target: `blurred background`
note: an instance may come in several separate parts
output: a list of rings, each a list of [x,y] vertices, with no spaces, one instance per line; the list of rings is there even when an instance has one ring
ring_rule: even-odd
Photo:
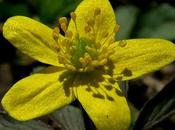
[[[69,17],[69,13],[74,10],[81,0],[0,0],[0,100],[10,87],[17,81],[33,73],[37,72],[47,66],[38,62],[23,54],[11,45],[7,40],[3,38],[2,31],[3,24],[9,17],[17,15],[21,15],[30,17],[39,21],[51,27],[55,26],[58,18],[64,16]],[[120,30],[116,37],[117,40],[125,39],[138,38],[163,38],[175,42],[175,4],[173,0],[110,0],[116,15],[116,20],[120,26]],[[161,90],[172,78],[175,74],[175,63],[172,63],[161,70],[145,76],[135,80],[130,81],[127,83],[129,86],[127,93],[128,101],[130,102],[130,106],[133,113],[133,122],[135,121],[141,108],[143,107],[144,103]],[[61,122],[59,116],[59,112],[58,115],[53,115],[52,118],[48,117],[39,119],[41,122],[47,124],[48,130],[62,130],[65,122],[63,120],[63,125],[58,124],[53,121]],[[171,116],[171,117],[167,119],[155,126],[152,130],[175,130],[175,116]],[[84,119],[82,119],[85,124],[86,129],[94,125],[89,120],[86,114],[83,114]],[[0,130],[6,130],[1,128],[1,122],[0,125]],[[0,122],[5,119],[0,118]],[[73,106],[76,106],[76,103],[73,103]],[[69,128],[64,128],[65,130],[69,130]],[[28,130],[27,126],[24,130]],[[80,111],[74,110],[78,113]],[[66,109],[65,111],[70,111]],[[17,130],[13,128],[12,130]],[[45,130],[44,128],[41,130]]]

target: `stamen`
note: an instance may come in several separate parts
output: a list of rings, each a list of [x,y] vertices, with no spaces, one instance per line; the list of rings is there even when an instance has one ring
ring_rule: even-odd
[[[61,43],[64,47],[68,47],[69,43],[68,39],[63,39],[61,42]]]
[[[77,28],[76,17],[77,17],[75,13],[76,12],[71,12],[70,15],[75,25],[76,30],[76,34],[78,37],[79,39],[78,27]]]
[[[85,26],[85,28],[84,28],[86,33],[87,33],[91,32],[91,30],[90,26]]]
[[[103,50],[103,46],[105,46],[108,43],[108,45],[107,46],[109,46],[112,42],[114,38],[114,35],[115,33],[118,32],[119,29],[119,25],[116,25],[111,33],[107,35],[106,39],[102,43],[101,51]],[[108,42],[109,41],[109,42]]]
[[[53,34],[52,34],[54,39],[57,41],[59,37],[60,29],[57,27],[56,26],[53,30]]]
[[[89,19],[87,22],[87,24],[91,27],[93,27],[95,23],[96,22],[92,19]]]
[[[110,44],[108,47],[108,50],[114,49],[116,47],[116,43],[112,43],[114,44]]]
[[[86,68],[81,68],[77,70],[80,72],[84,72],[84,69]]]
[[[93,60],[91,64],[93,66],[98,66],[98,62],[100,61],[97,60]]]
[[[85,53],[84,58],[87,62],[91,62],[92,60],[91,56],[87,53]]]
[[[101,9],[100,8],[96,8],[94,12],[94,16],[100,15],[101,11]]]
[[[109,55],[107,53],[103,53],[97,58],[100,60],[101,60],[107,57]]]
[[[99,60],[99,65],[103,65],[107,63],[108,60],[106,58],[104,59],[100,61]]]
[[[70,15],[73,21],[75,22],[76,20],[76,14],[73,12],[71,12]]]
[[[101,47],[101,43],[99,42],[94,43],[96,44],[96,48],[99,49]]]
[[[112,77],[111,76],[106,74],[107,75],[102,75],[102,77],[104,77],[106,79],[111,79]]]
[[[86,67],[85,70],[86,71],[92,71],[94,68],[94,66],[90,65]]]
[[[88,46],[85,48],[88,53],[93,53],[97,51],[95,49]]]
[[[93,39],[93,41],[96,41],[96,35],[94,26],[95,24],[95,20],[93,19],[89,19],[87,22],[87,24],[91,29],[92,30],[90,36],[91,34],[91,36]]]
[[[72,56],[70,54],[66,53],[65,56],[66,58],[70,60]]]
[[[126,40],[121,40],[119,43],[120,48],[121,47],[125,47],[127,44]]]
[[[81,57],[79,60],[80,62],[83,66],[84,68],[87,64],[87,63],[85,59]]]
[[[64,64],[65,64],[69,63],[69,59],[68,59],[63,55],[65,54],[59,53],[58,59],[59,61],[59,63]]]
[[[73,34],[71,31],[66,31],[65,36],[66,37],[68,38],[72,38]]]
[[[68,70],[75,71],[76,71],[76,69],[73,65],[67,64],[65,64],[65,66]]]
[[[70,46],[70,53],[72,54],[76,51],[76,47],[72,46],[71,48]]]
[[[61,28],[64,32],[65,34],[67,30],[67,26],[66,23],[59,24],[61,25]]]
[[[66,17],[63,17],[59,19],[59,24],[62,25],[60,24],[65,23],[67,26],[68,22],[68,21]]]
[[[116,26],[114,27],[114,31],[116,34],[119,30],[120,27],[117,23]]]

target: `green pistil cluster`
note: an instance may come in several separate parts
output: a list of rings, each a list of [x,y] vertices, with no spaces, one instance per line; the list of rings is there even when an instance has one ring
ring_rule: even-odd
[[[97,59],[98,55],[97,49],[94,43],[92,43],[94,42],[87,39],[83,38],[78,39],[77,37],[76,39],[72,44],[71,49],[72,47],[71,56],[72,54],[71,63],[78,69],[85,67],[88,63],[84,63],[83,64],[83,60],[84,58],[84,62],[86,61],[86,62]]]

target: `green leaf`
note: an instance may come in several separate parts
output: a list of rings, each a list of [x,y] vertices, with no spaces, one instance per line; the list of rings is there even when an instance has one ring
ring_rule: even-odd
[[[162,23],[162,25],[151,33],[150,35],[152,35],[149,37],[153,37],[156,38],[154,37],[169,39],[170,40],[174,40],[175,38],[175,19],[174,21]]]
[[[42,21],[47,22],[51,22],[55,21],[56,18],[61,16],[65,16],[71,11],[73,11],[81,0],[51,0],[53,1],[49,0],[40,0],[40,4],[39,8],[40,7],[38,11],[39,11],[39,15]]]
[[[136,22],[138,13],[139,11],[137,7],[133,6],[121,6],[117,8],[116,12],[117,22],[120,26],[120,29],[118,33],[117,32],[117,37],[116,37],[118,40],[127,39],[130,37],[132,30]]]
[[[164,87],[163,90],[162,90],[150,100],[146,103],[141,112],[138,118],[134,127],[134,130],[147,130],[151,128],[159,123],[169,117],[173,114],[175,113],[175,86],[174,88],[175,81],[175,77],[171,82]]]
[[[47,126],[47,125],[40,121],[34,120],[22,122],[18,121],[15,120],[5,114],[1,113],[0,116],[0,130],[53,130],[53,129]]]
[[[65,106],[65,107],[57,111],[52,114],[51,115],[51,119],[52,119],[57,123],[55,124],[59,124],[60,128],[64,129],[65,130],[85,130],[85,126],[84,121],[82,114],[82,112],[79,108],[69,105],[70,106]]]
[[[30,14],[29,10],[26,4],[13,4],[6,2],[1,2],[0,5],[0,16],[6,18],[11,17],[9,16],[20,15],[29,16]]]
[[[157,7],[152,9],[146,13],[142,15],[139,23],[138,23],[140,26],[137,33],[137,37],[151,37],[162,38],[166,39],[173,40],[175,39],[175,8],[172,6],[168,4],[163,4]]]

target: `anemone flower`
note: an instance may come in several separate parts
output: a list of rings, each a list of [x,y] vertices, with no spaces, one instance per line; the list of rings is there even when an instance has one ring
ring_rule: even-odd
[[[141,76],[147,73],[157,70],[175,60],[175,45],[169,41],[161,39],[136,39],[115,41],[115,34],[119,31],[119,26],[116,22],[115,14],[108,0],[83,0],[74,12],[70,13],[71,19],[69,23],[66,17],[58,19],[58,26],[52,29],[32,19],[22,16],[15,16],[8,19],[3,26],[3,34],[6,39],[24,53],[41,62],[51,65],[51,66],[40,72],[25,78],[17,82],[6,94],[2,100],[2,104],[5,110],[15,119],[23,121],[28,120],[42,116],[52,112],[72,102],[77,99],[94,123],[98,130],[127,130],[130,124],[130,111],[127,102],[120,89],[117,81],[123,81],[133,79]]]

